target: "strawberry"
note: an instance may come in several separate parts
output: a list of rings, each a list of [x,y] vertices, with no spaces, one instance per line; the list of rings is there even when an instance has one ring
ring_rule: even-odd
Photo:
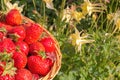
[[[15,41],[23,41],[25,38],[26,34],[25,29],[21,26],[18,26],[14,27],[10,32],[9,30],[8,36],[14,40]]]
[[[7,53],[11,53],[15,51],[15,45],[11,39],[10,38],[6,38],[1,41],[0,42],[0,52],[2,52],[6,51]]]
[[[12,26],[7,24],[4,22],[0,22],[0,28],[3,27],[7,30],[5,31],[10,31],[13,27]]]
[[[30,25],[26,30],[26,33],[25,42],[29,44],[31,44],[35,42],[37,42],[41,35],[43,31],[43,29],[41,29],[39,25],[34,23],[32,25],[31,23],[31,27]]]
[[[54,52],[55,50],[55,44],[53,40],[49,37],[46,37],[40,40],[40,41],[43,45],[45,47],[45,51],[48,52]]]
[[[0,27],[1,27],[5,24],[3,22],[0,22]]]
[[[50,71],[50,66],[48,60],[45,59],[47,58],[42,58],[42,57],[38,55],[35,55],[28,57],[28,68],[32,73],[37,74],[44,76]],[[34,66],[33,67],[33,65],[34,65]]]
[[[26,66],[27,62],[27,55],[26,57],[25,53],[19,51],[15,51],[13,54],[12,58],[14,59],[14,66],[19,69],[24,68]]]
[[[32,80],[38,80],[40,77],[38,74],[32,74]]]
[[[48,58],[46,58],[47,61],[50,67],[54,66],[53,65],[53,63],[52,59]]]
[[[15,26],[16,25],[20,25],[22,23],[22,19],[21,14],[17,9],[11,9],[6,15],[6,22],[7,24]]]
[[[0,32],[0,40],[3,40],[4,38],[5,37],[3,32]]]
[[[0,80],[15,80],[15,77],[13,76],[9,76],[11,75],[7,74],[3,76],[0,76]]]
[[[29,47],[27,43],[23,41],[19,41],[15,43],[16,47],[22,52],[26,54],[27,57],[29,51]]]
[[[29,70],[25,69],[18,69],[15,76],[15,80],[32,80],[32,74]]]
[[[21,25],[26,29],[32,25],[34,23],[28,22],[30,23],[25,23]]]
[[[6,27],[4,28],[8,31],[12,29],[13,27],[12,26],[7,24],[4,22],[0,22],[0,29],[2,27]]]
[[[43,45],[39,42],[35,42],[35,43],[30,44],[29,49],[30,47],[29,53],[30,51],[30,54],[36,55],[42,52],[45,52],[45,49]]]

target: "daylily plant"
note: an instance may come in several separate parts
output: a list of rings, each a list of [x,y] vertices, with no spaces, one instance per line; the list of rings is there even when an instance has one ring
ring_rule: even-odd
[[[66,22],[69,22],[75,20],[78,22],[83,18],[84,18],[84,14],[83,16],[82,12],[76,10],[76,6],[74,5],[70,6],[72,7],[66,7],[68,8],[64,9],[63,13],[63,17],[62,20],[66,19]]]
[[[85,15],[89,14],[90,15],[94,12],[103,12],[101,11],[106,10],[106,6],[102,3],[96,3],[92,4],[89,0],[84,0],[84,2],[81,6],[82,10],[82,13]]]
[[[88,38],[88,34],[82,35],[81,36],[82,30],[80,33],[77,29],[76,27],[75,29],[75,33],[74,33],[70,35],[70,39],[72,43],[72,45],[76,47],[78,52],[81,51],[81,48],[83,44],[90,43],[94,42],[94,40],[90,40],[86,38]]]
[[[113,21],[114,24],[112,25],[116,27],[115,28],[113,32],[113,34],[116,30],[120,30],[120,11],[119,10],[114,13],[111,13],[107,15],[107,19],[110,21],[110,25]]]

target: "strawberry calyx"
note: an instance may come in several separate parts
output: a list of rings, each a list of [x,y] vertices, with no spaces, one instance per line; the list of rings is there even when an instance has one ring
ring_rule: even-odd
[[[19,2],[20,1],[16,1],[13,5],[10,1],[12,0],[6,0],[8,1],[4,2],[5,4],[6,10],[8,13],[11,9],[15,9],[19,10],[20,14],[23,10],[24,5],[18,6]]]
[[[3,52],[1,52],[0,55],[0,61],[2,61],[9,62],[12,58],[11,59],[12,55],[11,53],[7,53],[6,51]]]
[[[0,28],[0,32],[6,33],[7,31],[5,27],[3,26],[1,27]]]
[[[6,28],[4,26],[0,26],[0,40],[3,40],[4,39],[7,32]]]
[[[20,37],[18,34],[14,33],[15,34],[11,34],[7,35],[14,41],[17,42]]]
[[[43,59],[47,58],[46,57],[46,55],[44,51],[39,51],[38,54],[42,56]]]
[[[34,50],[35,53],[37,53],[37,55],[41,56],[43,59],[46,58],[46,53],[44,51],[38,50],[40,51]]]
[[[16,50],[17,52],[21,52],[20,47],[18,46],[16,46]]]
[[[2,76],[4,76],[8,74],[11,76],[14,76],[16,72],[17,68],[15,67],[14,66],[14,61],[12,60],[11,62],[7,62],[5,66],[4,65],[4,70],[2,74]]]
[[[5,65],[1,64],[0,65],[3,69],[3,71],[1,75],[2,76],[4,76],[8,74],[11,76],[14,76],[17,69],[14,67],[14,60],[12,58],[12,54],[11,53],[3,52],[4,53],[0,53],[0,62],[5,62]]]

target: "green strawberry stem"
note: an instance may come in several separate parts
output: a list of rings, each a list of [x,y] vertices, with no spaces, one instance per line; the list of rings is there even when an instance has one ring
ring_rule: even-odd
[[[3,77],[5,75],[8,74],[12,76],[14,76],[15,72],[15,71],[18,69],[14,67],[14,60],[12,58],[12,53],[8,53],[5,51],[2,53],[1,51],[0,56],[0,62],[6,62],[6,64],[5,65],[1,64],[0,67],[1,65],[4,69],[3,73],[2,74]]]
[[[0,53],[0,61],[2,61],[9,62],[12,58],[11,59],[12,54],[11,53],[3,52],[4,53]]]
[[[16,34],[9,34],[9,37],[15,41],[16,43],[18,40],[18,39],[20,36]]]
[[[33,51],[39,54],[38,55],[42,56],[43,59],[46,58],[46,55],[44,51]]]
[[[10,76],[14,76],[16,72],[17,68],[14,67],[14,60],[11,60],[11,62],[7,62],[5,68],[4,66],[4,70],[2,76],[3,76],[7,74],[12,75]]]
[[[46,56],[45,52],[41,51],[39,52],[43,59],[47,57]]]
[[[4,34],[8,32],[7,31],[5,27],[4,26],[0,28],[0,32],[3,32]]]
[[[21,46],[16,46],[16,50],[17,52],[21,52],[20,47]]]

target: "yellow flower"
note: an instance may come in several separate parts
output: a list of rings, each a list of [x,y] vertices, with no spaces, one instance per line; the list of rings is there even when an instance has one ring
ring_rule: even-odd
[[[111,13],[112,14],[107,14],[107,19],[110,20],[115,16]]]
[[[75,20],[79,22],[83,17],[84,19],[84,14],[83,16],[82,12],[78,12],[76,9],[76,6],[74,5],[70,6],[72,7],[67,7],[67,8],[63,10],[63,16],[62,20],[65,20],[66,18],[66,22],[71,22],[69,21]]]
[[[96,21],[97,17],[98,17],[97,14],[93,14],[92,17],[93,21]]]
[[[53,0],[42,0],[46,3],[46,7],[50,9],[55,9],[53,4]]]
[[[81,5],[82,13],[85,15],[89,14],[90,15],[94,12],[103,12],[101,11],[106,10],[106,6],[104,4],[100,3],[93,4],[88,0],[84,0],[84,3]]]
[[[107,15],[107,19],[110,21],[110,25],[113,21],[115,28],[115,29],[113,32],[117,31],[116,30],[120,30],[120,11],[119,10],[114,13],[111,13]]]
[[[63,15],[62,20],[65,20],[66,18],[66,22],[69,22],[71,19],[71,15],[70,8],[68,6],[67,8],[63,10]]]
[[[72,45],[76,47],[78,51],[81,51],[81,48],[83,44],[94,42],[94,40],[85,39],[89,36],[86,34],[81,36],[80,34],[83,32],[79,32],[75,27],[75,33],[71,34],[70,37],[70,38]]]
[[[71,17],[77,21],[79,22],[84,16],[83,16],[82,12],[73,11],[72,13],[71,11]]]
[[[118,18],[115,24],[117,29],[120,30],[120,18]]]

